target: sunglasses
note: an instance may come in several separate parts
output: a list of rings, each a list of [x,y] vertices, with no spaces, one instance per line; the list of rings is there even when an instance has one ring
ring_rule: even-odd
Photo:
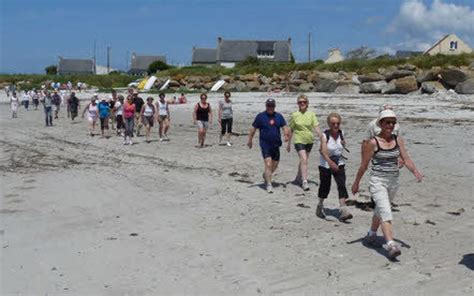
[[[340,122],[331,122],[330,124],[334,126],[339,126],[340,124]]]
[[[297,104],[300,105],[305,105],[309,103],[306,101],[298,101]]]
[[[386,120],[388,121],[383,121],[383,123],[388,125],[393,124],[394,125],[398,122],[395,120]]]

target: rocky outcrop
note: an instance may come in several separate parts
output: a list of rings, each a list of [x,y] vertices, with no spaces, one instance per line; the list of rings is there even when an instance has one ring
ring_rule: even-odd
[[[397,79],[394,79],[388,83],[385,87],[382,88],[382,93],[387,94],[399,93],[400,94],[407,94],[418,90],[418,85],[415,76],[411,75],[413,76],[408,76]]]
[[[445,85],[446,84],[449,87],[454,88],[460,83],[465,81],[469,78],[466,72],[458,68],[450,68],[452,69],[447,69],[440,71],[441,79]]]
[[[387,86],[387,82],[384,80],[381,81],[365,82],[360,85],[360,92],[363,93],[381,93],[383,88]]]
[[[457,85],[456,86],[455,91],[459,94],[474,94],[474,79],[469,79],[467,80],[462,82]]]
[[[441,92],[446,91],[446,90],[442,84],[440,82],[436,81],[423,81],[421,85],[421,92],[423,93],[432,94]]]
[[[433,67],[432,69],[418,72],[416,75],[416,78],[418,83],[422,83],[426,81],[436,81],[439,79],[439,75],[441,71],[441,68],[439,67]]]
[[[370,74],[360,75],[359,74],[358,79],[362,84],[368,82],[373,82],[385,80],[385,76],[378,73],[368,73]]]

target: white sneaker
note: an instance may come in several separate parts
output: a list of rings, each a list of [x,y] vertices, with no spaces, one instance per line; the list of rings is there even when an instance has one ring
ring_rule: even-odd
[[[133,143],[131,139],[128,141],[129,146],[130,145],[133,145]]]
[[[163,138],[160,138],[159,141],[162,142],[163,142]]]
[[[306,181],[305,179],[302,183],[302,189],[305,191],[309,191],[310,189],[308,183],[307,179]]]
[[[266,187],[267,193],[269,193],[269,194],[273,193],[273,188],[271,184],[268,184]]]
[[[231,147],[233,145],[229,142],[228,141],[226,145],[229,147]]]

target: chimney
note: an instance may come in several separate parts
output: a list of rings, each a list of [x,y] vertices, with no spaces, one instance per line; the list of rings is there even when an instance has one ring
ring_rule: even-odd
[[[291,45],[291,39],[292,41],[291,37],[288,37],[288,41]]]
[[[217,39],[218,43],[221,43],[222,41],[222,37],[218,37]]]

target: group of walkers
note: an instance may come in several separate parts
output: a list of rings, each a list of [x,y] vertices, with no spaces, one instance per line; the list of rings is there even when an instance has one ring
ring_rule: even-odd
[[[256,116],[250,129],[247,145],[252,148],[254,135],[259,131],[259,142],[264,164],[263,176],[266,192],[274,193],[272,180],[280,161],[280,148],[283,144],[281,130],[286,144],[286,149],[289,153],[293,147],[299,159],[294,182],[305,191],[310,191],[308,179],[309,157],[313,149],[316,137],[319,141],[319,174],[318,203],[316,209],[316,217],[326,218],[324,203],[330,194],[332,178],[336,184],[339,202],[339,220],[344,222],[353,218],[346,205],[349,195],[346,185],[346,167],[344,151],[348,151],[342,125],[342,115],[332,111],[326,118],[327,128],[323,132],[315,112],[309,110],[309,98],[305,95],[300,95],[297,99],[298,110],[290,115],[288,124],[283,115],[276,111],[276,101],[271,98],[265,101],[265,110]],[[405,142],[399,133],[399,123],[391,105],[383,105],[380,110],[378,117],[369,123],[361,148],[362,152],[361,162],[351,189],[352,194],[358,194],[361,181],[371,162],[369,189],[374,212],[370,228],[363,242],[372,246],[377,245],[377,230],[381,227],[385,240],[383,247],[387,250],[389,258],[395,258],[401,254],[400,248],[393,238],[391,205],[398,188],[399,171],[404,165],[413,173],[417,181],[421,181],[423,177],[409,156],[405,147]],[[150,95],[144,101],[136,90],[129,88],[127,98],[113,91],[108,100],[95,94],[81,112],[83,117],[87,114],[90,135],[94,136],[98,121],[102,137],[109,137],[109,124],[116,130],[116,134],[123,137],[125,145],[131,145],[134,135],[140,135],[144,126],[146,142],[151,143],[151,131],[156,121],[159,125],[159,141],[169,141],[168,135],[171,119],[169,104],[164,93],[160,93],[157,103]],[[74,122],[81,104],[73,91],[66,99],[56,91],[52,93],[45,90],[41,92],[24,92],[22,102],[32,100],[36,110],[40,101],[44,107],[46,126],[52,126],[53,118],[57,119],[61,103],[66,102],[68,116]],[[204,147],[207,131],[213,120],[213,111],[206,94],[202,93],[193,110],[193,120],[198,132],[198,148]],[[225,139],[225,145],[232,146],[233,111],[231,93],[226,91],[223,99],[218,102],[218,121],[221,127],[219,139],[221,143]],[[16,117],[19,100],[14,90],[10,97],[12,117]],[[28,103],[22,103],[28,111]]]
[[[280,159],[280,148],[282,144],[281,129],[284,134],[284,139],[287,143],[287,151],[291,152],[291,142],[293,138],[295,149],[299,157],[299,162],[295,182],[300,185],[304,191],[310,190],[308,183],[308,159],[313,147],[315,133],[320,141],[319,182],[318,196],[319,200],[316,210],[316,215],[321,218],[325,218],[324,202],[328,197],[331,186],[331,179],[334,178],[337,186],[340,209],[339,219],[343,222],[353,218],[346,205],[349,196],[346,186],[345,158],[342,152],[347,151],[344,133],[341,128],[342,118],[340,114],[332,111],[327,117],[328,128],[322,132],[316,115],[308,109],[309,103],[308,96],[300,95],[297,100],[298,111],[292,113],[288,125],[283,115],[275,111],[276,103],[274,99],[268,99],[265,104],[267,109],[256,116],[250,131],[247,146],[252,149],[254,135],[259,129],[259,140],[262,156],[264,160],[264,170],[263,177],[268,193],[273,193],[272,178],[278,166]],[[397,122],[397,117],[391,105],[384,105],[381,109],[378,117],[369,124],[366,137],[363,142],[361,163],[351,188],[352,194],[357,194],[362,177],[368,169],[370,161],[372,165],[370,175],[369,190],[374,211],[370,228],[363,242],[370,246],[377,246],[377,229],[381,228],[386,242],[382,246],[387,250],[389,259],[394,259],[401,254],[400,246],[394,241],[392,226],[393,219],[391,205],[398,188],[399,169],[405,165],[413,174],[418,182],[422,181],[423,177],[407,153],[404,140],[399,134],[399,126]]]

